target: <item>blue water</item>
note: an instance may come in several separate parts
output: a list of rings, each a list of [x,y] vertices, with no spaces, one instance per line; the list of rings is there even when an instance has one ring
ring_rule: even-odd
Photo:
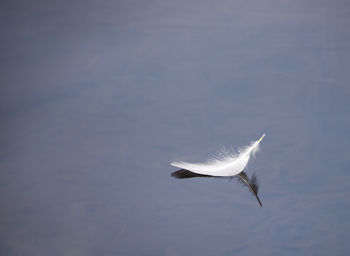
[[[350,6],[346,1],[214,1],[75,1],[10,1],[1,4],[0,164],[0,223],[0,255],[176,255],[349,255],[350,222],[349,113]],[[249,176],[255,172],[259,178],[262,209],[248,190],[236,182],[223,179],[200,179],[176,180],[169,176],[176,169],[169,165],[174,160],[203,161],[223,146],[238,148],[260,137],[263,133],[267,134],[261,145],[261,151],[245,170]]]

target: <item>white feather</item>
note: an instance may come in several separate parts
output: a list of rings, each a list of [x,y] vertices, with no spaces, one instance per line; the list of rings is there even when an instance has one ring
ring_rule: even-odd
[[[227,176],[233,176],[238,174],[243,171],[245,167],[246,167],[251,156],[255,156],[259,149],[259,144],[265,135],[264,133],[259,140],[251,142],[251,144],[239,150],[238,155],[224,148],[215,156],[211,159],[205,163],[199,163],[177,162],[172,162],[171,165],[180,168],[199,174],[205,175],[218,176],[224,177]]]

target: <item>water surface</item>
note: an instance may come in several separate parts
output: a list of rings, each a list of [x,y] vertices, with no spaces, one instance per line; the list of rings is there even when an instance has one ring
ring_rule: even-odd
[[[9,1],[1,4],[1,23],[0,152],[0,193],[1,211],[0,255],[251,255],[259,253],[265,255],[349,255],[350,228],[349,119],[349,77],[350,5],[345,1],[215,1],[77,1]],[[174,160],[203,161],[222,146],[239,147],[259,138],[263,133],[267,134],[261,145],[262,150],[256,159],[249,163],[247,174],[257,173],[261,183],[260,198],[264,206],[260,208],[247,189],[232,181],[220,179],[200,179],[178,180],[169,177],[175,169],[169,165]]]

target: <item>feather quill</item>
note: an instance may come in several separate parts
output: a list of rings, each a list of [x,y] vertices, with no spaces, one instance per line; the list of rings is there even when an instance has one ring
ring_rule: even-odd
[[[196,174],[210,176],[229,177],[237,175],[242,172],[247,165],[250,158],[252,156],[254,157],[256,153],[259,149],[259,144],[262,140],[266,134],[263,134],[259,140],[251,142],[249,145],[239,150],[237,155],[231,151],[223,149],[218,154],[208,161],[204,163],[173,162],[170,165],[183,169],[187,170]]]

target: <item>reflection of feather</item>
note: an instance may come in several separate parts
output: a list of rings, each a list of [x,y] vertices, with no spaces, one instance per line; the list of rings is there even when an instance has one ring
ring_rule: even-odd
[[[238,182],[245,186],[247,186],[252,193],[257,199],[261,207],[262,207],[262,204],[258,196],[259,186],[259,184],[257,176],[254,174],[253,174],[251,179],[249,179],[245,172],[242,171],[242,172],[237,175],[238,178]]]
[[[174,162],[170,164],[172,165],[190,171],[197,174],[226,177],[236,175],[243,171],[247,164],[249,160],[251,155],[255,156],[255,154],[259,149],[259,144],[265,135],[264,133],[259,140],[253,142],[248,146],[240,150],[239,149],[239,154],[235,154],[226,150],[221,151],[220,153],[211,160],[206,163],[196,163],[178,162]]]
[[[214,176],[207,175],[197,174],[187,170],[183,169],[177,171],[172,173],[171,176],[175,177],[173,178],[181,179],[197,177],[212,177]]]
[[[243,173],[243,171],[237,175],[237,181],[244,186],[248,187],[248,188],[257,199],[262,208],[262,204],[258,196],[259,186],[258,178],[254,173],[251,178],[250,180],[244,171]],[[184,179],[198,177],[204,177],[211,178],[216,176],[214,176],[198,174],[192,172],[184,169],[182,169],[172,173],[171,176],[178,179]]]

